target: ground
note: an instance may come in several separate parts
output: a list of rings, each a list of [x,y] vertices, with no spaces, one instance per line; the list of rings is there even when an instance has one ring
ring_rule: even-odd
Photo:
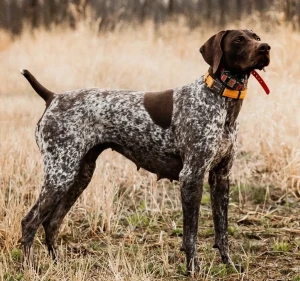
[[[80,207],[83,202],[76,204],[68,216],[61,230],[58,241],[60,258],[57,264],[52,263],[43,243],[43,232],[40,228],[35,245],[36,261],[39,268],[37,273],[22,268],[21,260],[22,256],[19,243],[9,249],[3,249],[6,253],[5,263],[8,270],[3,275],[3,280],[27,280],[26,276],[37,278],[43,276],[45,280],[59,280],[58,276],[63,276],[64,280],[190,280],[194,278],[185,276],[185,254],[179,250],[182,238],[182,217],[178,182],[172,183],[166,180],[156,183],[154,175],[141,170],[140,181],[144,177],[153,181],[151,186],[142,185],[136,189],[126,185],[126,181],[114,187],[107,199],[113,201],[108,203],[106,218],[100,213],[90,212]],[[214,234],[210,205],[209,186],[205,185],[201,208],[201,217],[199,222],[198,251],[201,267],[200,276],[195,276],[197,280],[300,280],[299,252],[300,242],[299,216],[300,206],[299,200],[290,194],[274,189],[266,191],[265,187],[255,187],[231,185],[229,224],[230,251],[233,262],[238,265],[242,265],[243,273],[237,273],[233,267],[227,267],[221,264],[218,251],[212,249]],[[10,235],[3,231],[1,235]],[[108,157],[111,152],[107,152],[105,156]],[[135,165],[127,163],[130,167]]]

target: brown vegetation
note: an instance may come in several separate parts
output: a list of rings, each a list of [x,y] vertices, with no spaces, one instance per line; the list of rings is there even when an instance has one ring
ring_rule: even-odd
[[[186,20],[188,27],[193,28],[201,26],[205,28],[207,24],[221,27],[228,23],[243,21],[248,17],[254,15],[259,18],[262,26],[266,25],[269,29],[273,23],[277,24],[285,22],[290,24],[294,30],[299,30],[300,18],[299,19],[300,7],[300,2],[296,0],[213,0],[110,0],[4,0],[0,0],[0,28],[8,30],[15,36],[22,33],[28,26],[31,30],[42,27],[49,29],[53,26],[59,26],[63,25],[76,29],[80,21],[84,20],[95,25],[98,31],[109,30],[114,30],[127,25],[138,25],[150,19],[157,27],[169,21],[177,22],[182,17]]]

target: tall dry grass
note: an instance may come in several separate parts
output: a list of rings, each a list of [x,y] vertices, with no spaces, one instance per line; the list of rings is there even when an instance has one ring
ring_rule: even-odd
[[[56,92],[85,87],[124,88],[147,90],[163,90],[189,83],[205,73],[208,67],[197,50],[217,30],[210,28],[190,31],[183,25],[164,26],[156,32],[150,24],[142,27],[119,30],[112,33],[98,34],[87,28],[82,27],[74,32],[55,28],[50,32],[39,30],[33,33],[26,33],[11,43],[6,35],[0,36],[0,59],[1,63],[0,90],[0,280],[154,280],[151,271],[147,270],[149,256],[145,257],[142,250],[132,250],[135,256],[140,258],[139,262],[132,262],[125,246],[131,236],[131,228],[122,229],[120,222],[126,218],[132,228],[140,218],[132,217],[131,211],[139,209],[147,215],[151,214],[151,223],[158,223],[158,219],[165,211],[180,212],[180,206],[178,186],[167,181],[156,183],[156,176],[143,171],[137,172],[134,164],[113,152],[107,151],[99,158],[97,170],[91,184],[80,198],[63,223],[60,233],[75,242],[69,246],[80,248],[80,239],[87,240],[101,232],[105,249],[107,264],[102,264],[100,255],[84,257],[69,253],[66,243],[62,242],[60,249],[63,262],[56,266],[51,264],[44,268],[42,277],[36,273],[27,271],[18,279],[15,261],[19,260],[20,221],[38,196],[42,180],[42,162],[34,137],[35,125],[44,111],[44,103],[31,88],[19,71],[20,67],[29,69],[43,85]],[[271,89],[271,93],[268,97],[252,77],[240,117],[239,149],[240,153],[233,169],[232,180],[235,185],[260,185],[267,188],[277,187],[296,194],[300,184],[300,120],[299,116],[300,97],[299,92],[300,86],[299,51],[300,35],[279,27],[270,33],[251,26],[271,47],[271,63],[266,72],[261,74]],[[164,243],[166,236],[158,231],[158,245],[157,257],[153,257],[153,264],[159,263],[164,270],[168,271],[168,250]],[[110,233],[120,233],[127,237],[117,248],[111,243]],[[42,264],[49,263],[45,250],[38,255]],[[166,218],[166,223],[174,228],[174,221]],[[41,232],[36,243],[41,247]],[[16,279],[9,279],[10,273]]]

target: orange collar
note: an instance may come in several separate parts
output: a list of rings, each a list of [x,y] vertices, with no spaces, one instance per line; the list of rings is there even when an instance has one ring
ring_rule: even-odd
[[[209,88],[214,91],[223,93],[222,94],[222,96],[231,98],[236,99],[244,99],[246,95],[248,89],[247,88],[243,90],[232,90],[224,87],[224,85],[220,82],[216,80],[207,72],[204,77],[205,82],[208,87]]]

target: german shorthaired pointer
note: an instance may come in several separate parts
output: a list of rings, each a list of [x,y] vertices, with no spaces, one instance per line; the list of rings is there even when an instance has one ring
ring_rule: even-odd
[[[39,198],[28,214],[22,219],[22,241],[25,257],[32,259],[32,246],[35,234],[40,224],[44,227],[47,246],[52,257],[56,259],[56,241],[59,228],[66,214],[89,183],[94,172],[96,159],[105,149],[110,148],[120,153],[141,167],[157,175],[158,179],[163,178],[180,181],[183,216],[183,239],[181,250],[185,252],[188,272],[199,271],[199,262],[197,256],[197,236],[199,211],[202,194],[204,175],[209,171],[209,179],[212,209],[215,232],[215,242],[214,247],[219,249],[223,263],[227,264],[231,263],[228,251],[227,219],[229,195],[229,175],[236,152],[236,142],[238,126],[237,118],[247,91],[247,82],[252,70],[268,67],[270,46],[261,42],[259,36],[250,30],[227,30],[218,33],[210,38],[200,49],[203,58],[210,66],[206,75],[187,85],[162,92],[147,92],[123,90],[83,89],[57,94],[46,89],[26,70],[21,71],[34,89],[46,101],[46,109],[36,128],[36,140],[43,157],[44,167],[44,182]]]

